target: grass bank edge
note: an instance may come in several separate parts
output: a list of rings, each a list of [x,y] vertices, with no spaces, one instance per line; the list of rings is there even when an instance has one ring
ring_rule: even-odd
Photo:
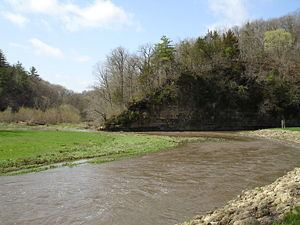
[[[278,222],[275,222],[271,225],[299,225],[300,223],[300,206],[299,206],[297,207],[296,207],[284,216],[283,220],[282,220]]]
[[[75,140],[78,146],[74,146],[74,144],[69,145],[62,143],[62,149],[58,149],[55,151],[43,153],[40,154],[39,150],[34,150],[35,152],[28,157],[23,155],[14,158],[10,157],[5,157],[0,160],[0,175],[13,175],[21,173],[33,172],[41,170],[44,170],[55,167],[57,163],[66,163],[67,166],[74,166],[73,162],[83,159],[91,159],[91,162],[96,163],[102,163],[135,156],[142,155],[147,153],[170,149],[191,141],[202,141],[206,138],[183,138],[130,133],[118,133],[96,132],[80,132],[44,130],[4,130],[7,132],[15,132],[25,134],[23,138],[30,142],[30,135],[34,139],[36,134],[43,134],[42,137],[37,136],[37,138],[46,138],[46,141],[42,142],[43,145],[47,145],[50,143],[49,149],[51,149],[51,140],[48,136],[55,134],[60,136],[65,134],[73,136],[74,134],[76,140],[82,135],[92,141],[100,137],[109,140],[105,140],[91,144],[85,142],[80,148],[81,141]],[[18,152],[21,146],[15,146],[11,144],[11,148],[16,147],[15,151]],[[4,154],[2,149],[0,152],[0,156]],[[35,146],[40,142],[34,142]],[[54,148],[61,148],[59,145]],[[6,138],[2,137],[2,141]],[[20,151],[22,155],[24,152]]]

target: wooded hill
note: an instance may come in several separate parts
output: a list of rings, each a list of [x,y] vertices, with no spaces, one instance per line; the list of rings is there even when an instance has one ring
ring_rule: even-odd
[[[4,53],[0,49],[0,122],[19,122],[21,121],[42,124],[64,122],[79,122],[81,117],[85,117],[84,104],[82,94],[75,93],[59,85],[55,85],[41,79],[36,68],[32,67],[27,72],[20,62],[13,65],[10,65],[7,61]]]
[[[101,65],[98,71],[100,84],[98,88],[98,92],[103,105],[100,115],[104,118],[106,129],[111,130],[218,130],[251,129],[280,126],[280,121],[284,118],[289,126],[300,125],[300,10],[289,15],[279,18],[265,21],[259,20],[247,23],[241,27],[236,27],[222,32],[210,31],[204,36],[194,39],[185,40],[175,44],[168,38],[164,36],[158,44],[143,46],[136,54],[129,54],[124,48],[117,48],[107,57],[107,61]],[[115,116],[112,112],[117,111],[121,112]]]

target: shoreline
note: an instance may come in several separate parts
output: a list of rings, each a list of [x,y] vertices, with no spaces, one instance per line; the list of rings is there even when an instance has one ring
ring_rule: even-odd
[[[282,177],[279,178],[271,184],[251,190],[245,191],[234,199],[230,201],[223,207],[207,214],[202,216],[198,216],[191,220],[182,224],[183,225],[223,225],[227,224],[238,225],[268,225],[283,219],[286,214],[296,207],[300,205],[300,168],[296,168]]]
[[[243,191],[243,192],[232,200],[228,202],[222,207],[203,215],[197,216],[189,221],[183,223],[180,225],[270,225],[282,221],[287,214],[300,205],[300,168],[297,167],[272,183],[262,187],[256,187],[255,189]],[[266,139],[299,148],[300,140],[300,132],[283,130],[259,130],[257,131],[249,131],[240,133],[242,136]]]

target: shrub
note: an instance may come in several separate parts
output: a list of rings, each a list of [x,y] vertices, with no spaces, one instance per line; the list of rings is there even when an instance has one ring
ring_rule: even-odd
[[[61,106],[54,108],[47,109],[46,111],[42,111],[38,109],[24,108],[20,108],[19,112],[14,112],[9,108],[2,112],[0,112],[0,122],[4,122],[8,123],[15,122],[25,122],[29,124],[46,124],[69,123],[75,123],[80,122],[80,112],[74,107],[70,105],[61,105]]]

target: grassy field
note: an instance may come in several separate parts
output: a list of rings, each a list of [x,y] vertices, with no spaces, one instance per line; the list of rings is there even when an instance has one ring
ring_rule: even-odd
[[[271,224],[273,225],[300,225],[300,207],[296,207],[293,211],[289,213],[284,217],[283,221],[276,223]]]
[[[300,131],[300,127],[289,127],[285,128],[281,129],[283,128],[277,128],[265,129],[267,130],[271,130],[284,131],[284,130],[289,131]]]
[[[283,130],[295,131],[299,131],[300,133],[300,127],[289,127],[291,128],[286,128]]]
[[[70,162],[82,159],[93,159],[92,161],[96,163],[110,161],[120,158],[147,153],[176,146],[187,139],[183,139],[163,136],[158,136],[118,133],[94,132],[86,132],[54,130],[21,130],[16,129],[10,130],[9,129],[4,130],[0,130],[0,175],[11,174],[35,171],[46,169],[53,166],[53,164],[63,162]]]

